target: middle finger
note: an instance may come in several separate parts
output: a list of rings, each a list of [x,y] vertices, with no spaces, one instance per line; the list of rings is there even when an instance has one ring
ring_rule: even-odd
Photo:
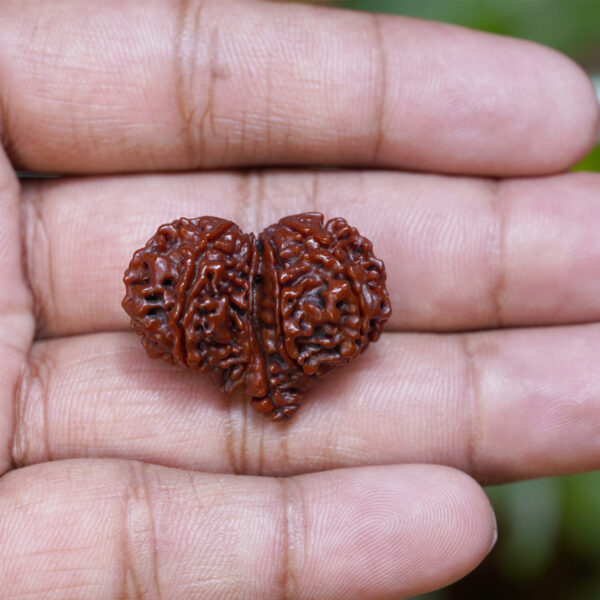
[[[269,171],[233,174],[138,176],[30,182],[24,186],[29,278],[38,304],[40,336],[49,337],[128,329],[128,319],[120,305],[124,290],[121,277],[134,251],[145,243],[161,224],[185,216],[217,215],[237,222],[245,231],[258,231],[286,215],[319,209],[327,218],[342,216],[374,242],[374,253],[385,261],[393,311],[387,330],[456,331],[503,326],[579,323],[600,320],[600,279],[596,274],[600,258],[600,240],[595,225],[600,219],[600,174],[570,174],[544,178],[496,181],[442,176],[375,172],[354,173]]]

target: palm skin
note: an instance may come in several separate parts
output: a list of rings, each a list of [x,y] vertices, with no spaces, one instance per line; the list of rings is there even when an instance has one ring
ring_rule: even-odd
[[[63,0],[43,7],[11,0],[0,4],[0,131],[5,151],[0,158],[0,444],[1,450],[0,598],[240,598],[397,599],[445,585],[475,568],[494,542],[494,518],[479,484],[587,470],[600,466],[600,378],[595,357],[600,340],[600,239],[598,235],[600,177],[593,174],[560,174],[595,143],[599,112],[590,84],[577,67],[558,54],[535,45],[414,20],[261,2],[207,1],[100,4]],[[325,377],[290,423],[272,424],[238,399],[226,399],[205,379],[146,357],[121,308],[122,273],[133,253],[163,221],[215,213],[255,232],[284,215],[315,209],[329,217],[342,215],[374,241],[375,253],[386,261],[393,314],[383,338],[351,366]],[[16,168],[74,175],[69,178],[18,182]],[[313,170],[315,164],[346,166],[353,170]]]

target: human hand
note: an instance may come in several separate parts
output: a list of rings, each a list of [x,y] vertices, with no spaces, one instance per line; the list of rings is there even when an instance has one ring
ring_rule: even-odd
[[[597,137],[598,108],[589,82],[574,64],[552,51],[531,44],[427,22],[289,5],[228,1],[14,2],[0,4],[0,133],[6,153],[0,159],[0,382],[0,511],[0,598],[92,598],[396,599],[445,585],[474,568],[492,545],[495,525],[488,502],[473,478],[484,483],[594,469],[600,465],[600,382],[594,350],[600,342],[600,296],[599,177],[593,174],[541,176],[563,170],[587,152]],[[242,403],[225,399],[207,379],[147,358],[121,307],[123,272],[132,254],[160,224],[179,217],[218,214],[253,232],[287,214],[316,209],[346,219],[373,240],[377,255],[385,260],[394,315],[382,339],[356,362],[320,381],[292,422],[274,425]],[[13,168],[75,174],[82,177],[18,183]],[[297,164],[305,169],[166,174],[170,171]],[[354,166],[346,171],[309,171],[308,165]]]

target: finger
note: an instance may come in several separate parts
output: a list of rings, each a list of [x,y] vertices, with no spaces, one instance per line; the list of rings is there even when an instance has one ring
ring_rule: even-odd
[[[343,470],[288,479],[240,478],[199,474],[122,461],[68,461],[15,471],[1,480],[0,506],[5,517],[0,524],[0,585],[3,600],[16,597],[109,599],[141,597],[195,598],[296,599],[305,598],[362,600],[405,597],[446,585],[470,571],[482,560],[493,542],[494,524],[491,508],[482,490],[464,474],[443,467],[413,466]]]
[[[220,393],[208,376],[190,373],[147,357],[134,334],[105,334],[37,343],[30,357],[30,367],[17,396],[17,423],[11,457],[16,466],[71,457],[117,457],[213,472],[280,475],[369,464],[428,462],[457,467],[488,483],[600,469],[600,378],[597,367],[597,349],[600,344],[600,324],[559,328],[516,330],[457,335],[387,334],[348,368],[342,368],[324,378],[306,397],[299,414],[286,424],[274,424],[238,398],[230,399]]]
[[[595,143],[598,129],[598,106],[590,81],[574,63],[553,51],[531,43],[418,20],[304,6],[259,2],[183,1],[152,0],[141,9],[136,0],[109,3],[63,0],[42,6],[12,0],[0,7],[0,72],[2,105],[11,156],[18,166],[37,171],[74,172],[140,171],[263,164],[376,165],[462,173],[504,175],[540,174],[564,169],[588,152]]]
[[[9,439],[14,426],[14,391],[17,386],[21,369],[24,364],[26,354],[33,340],[34,322],[31,296],[25,280],[22,262],[21,220],[19,206],[20,195],[17,178],[0,145],[0,341],[0,439]],[[0,452],[0,473],[8,470],[7,452]],[[0,119],[0,142],[2,139],[2,123]]]
[[[28,270],[37,301],[41,334],[46,337],[129,328],[129,320],[120,305],[124,292],[122,277],[135,249],[142,247],[159,225],[183,216],[192,217],[216,213],[237,222],[245,231],[258,231],[288,214],[319,209],[328,218],[341,215],[374,242],[374,253],[385,261],[393,309],[388,330],[467,330],[499,326],[571,323],[600,320],[600,279],[596,273],[600,257],[600,241],[596,225],[600,220],[600,174],[578,174],[494,183],[483,180],[388,173],[301,173],[273,172],[242,175],[223,174],[71,180],[27,185],[24,192],[27,221]]]

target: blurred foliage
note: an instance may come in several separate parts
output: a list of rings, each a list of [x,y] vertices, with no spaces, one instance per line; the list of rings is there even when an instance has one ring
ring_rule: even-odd
[[[596,146],[596,148],[586,157],[575,166],[572,170],[596,171],[600,171],[600,146]],[[600,599],[600,595],[598,598]]]
[[[463,580],[441,591],[418,597],[422,600],[442,600],[480,598],[492,600],[543,598],[577,600],[600,600],[600,472],[530,481],[488,488],[487,492],[497,514],[500,541],[482,566]],[[405,15],[453,23],[485,31],[527,39],[551,46],[573,58],[591,74],[596,74],[596,86],[600,93],[600,0],[348,0],[330,3],[348,8]],[[578,164],[574,169],[600,171],[600,145]]]

